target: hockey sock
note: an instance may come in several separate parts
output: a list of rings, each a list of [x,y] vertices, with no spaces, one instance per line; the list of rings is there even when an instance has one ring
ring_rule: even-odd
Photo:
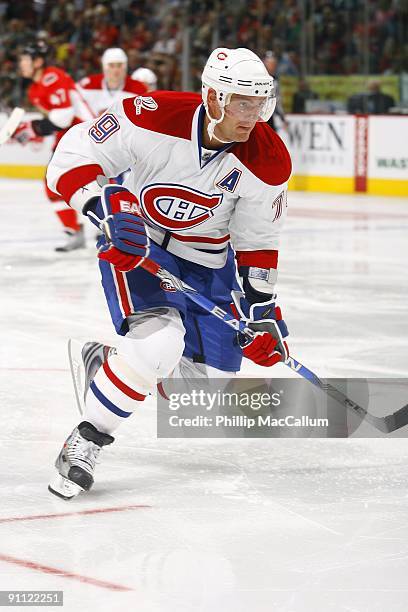
[[[94,425],[101,432],[110,434],[126,419],[133,413],[145,398],[147,392],[141,381],[139,390],[135,389],[134,376],[129,376],[121,361],[117,356],[112,355],[98,371],[89,389],[86,399],[86,404],[83,418]]]
[[[64,202],[62,200],[60,195],[50,190],[46,182],[44,182],[44,185],[47,197],[53,206],[56,213],[60,221],[68,233],[73,233],[79,231],[81,226],[78,219],[78,214],[75,210],[71,208]]]
[[[70,233],[78,232],[81,226],[78,220],[78,213],[73,209],[69,208],[64,202],[55,203],[55,211],[60,221],[64,227],[64,229]]]

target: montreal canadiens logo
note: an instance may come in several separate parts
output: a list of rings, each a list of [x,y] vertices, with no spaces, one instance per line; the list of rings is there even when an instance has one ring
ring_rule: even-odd
[[[143,212],[147,219],[164,229],[171,231],[180,231],[193,228],[203,223],[212,217],[216,208],[221,204],[223,197],[222,193],[208,195],[190,188],[174,184],[153,184],[145,187],[141,193],[140,199]]]
[[[160,284],[161,289],[168,292],[176,292],[176,287],[172,284],[170,280],[162,280]]]

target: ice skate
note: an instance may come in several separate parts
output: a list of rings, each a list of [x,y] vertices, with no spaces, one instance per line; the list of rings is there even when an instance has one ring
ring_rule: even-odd
[[[68,500],[73,498],[83,491],[87,491],[92,487],[94,480],[93,476],[98,457],[102,447],[111,444],[115,439],[108,434],[100,432],[89,422],[83,421],[73,431],[67,439],[62,448],[55,463],[58,473],[55,479],[49,484],[48,488],[50,492],[64,499]]]
[[[84,228],[82,225],[79,230],[75,232],[71,233],[72,232],[66,232],[67,236],[67,240],[65,244],[55,248],[55,251],[60,252],[68,252],[79,249],[85,248],[86,245]]]
[[[85,406],[85,400],[89,387],[97,372],[109,355],[115,353],[116,349],[97,342],[90,342],[83,344],[71,338],[68,343],[68,352],[71,372],[75,393],[77,403],[80,414],[83,414]]]

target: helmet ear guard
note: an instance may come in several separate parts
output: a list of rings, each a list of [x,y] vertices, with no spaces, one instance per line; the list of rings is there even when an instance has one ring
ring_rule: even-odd
[[[276,102],[274,83],[273,77],[269,75],[261,59],[254,53],[248,49],[242,48],[235,49],[217,48],[210,55],[202,73],[202,99],[209,119],[208,132],[210,139],[215,138],[214,132],[216,125],[224,119],[225,109],[231,98],[232,94],[255,97],[262,97],[266,99],[265,105],[259,116],[259,121],[268,121],[275,110]],[[213,89],[216,93],[218,103],[221,110],[221,118],[217,120],[211,117],[208,107],[208,95],[209,89]]]
[[[225,107],[229,102],[230,98],[232,94],[225,94],[225,92],[217,91],[213,86],[206,86],[203,82],[202,89],[202,96],[204,105],[209,122],[207,130],[210,140],[214,138],[220,142],[227,144],[228,142],[221,139],[215,136],[214,132],[217,124],[221,123],[225,116]],[[215,91],[217,99],[221,112],[221,117],[218,119],[211,117],[208,106],[208,95],[209,89],[213,89]]]

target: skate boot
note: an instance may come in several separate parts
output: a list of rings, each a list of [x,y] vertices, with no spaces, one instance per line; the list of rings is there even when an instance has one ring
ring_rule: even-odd
[[[84,228],[82,225],[79,230],[75,232],[66,232],[67,236],[68,236],[67,241],[65,244],[55,248],[55,252],[68,252],[79,249],[85,248],[86,244],[85,243],[85,237]]]
[[[73,431],[67,439],[55,463],[58,473],[57,477],[49,484],[48,488],[50,492],[64,499],[68,500],[73,498],[83,491],[87,491],[92,487],[94,480],[93,476],[98,457],[102,447],[110,444],[115,440],[112,436],[108,434],[100,432],[89,422],[83,421]]]
[[[108,356],[116,353],[116,349],[97,342],[89,342],[84,345],[74,339],[70,339],[68,343],[68,352],[71,372],[78,409],[82,415],[85,407],[85,400],[90,385],[99,369]]]

